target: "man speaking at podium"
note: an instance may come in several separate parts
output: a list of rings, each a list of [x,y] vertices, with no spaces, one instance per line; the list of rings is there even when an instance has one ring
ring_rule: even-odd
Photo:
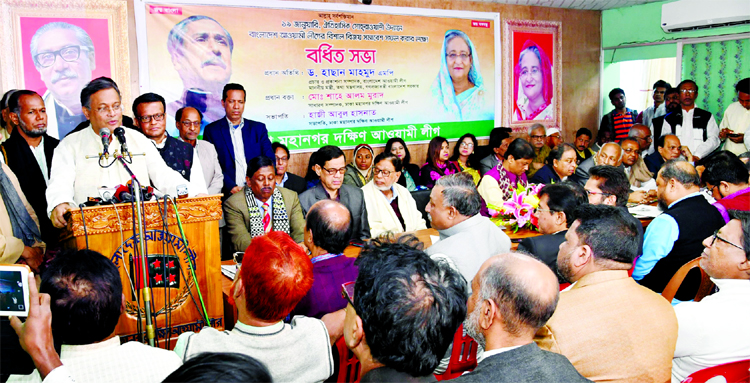
[[[63,139],[56,149],[53,156],[49,185],[46,195],[50,217],[55,227],[64,227],[67,223],[63,216],[65,212],[86,201],[88,197],[98,197],[98,187],[114,187],[125,183],[132,178],[120,162],[113,163],[113,152],[123,153],[120,139],[112,139],[112,133],[122,125],[122,109],[120,92],[115,82],[103,76],[90,82],[81,92],[81,102],[84,114],[90,122],[90,127],[70,134]],[[206,195],[205,183],[193,184],[188,182],[177,172],[168,167],[153,144],[142,134],[136,130],[124,128],[124,136],[128,151],[132,154],[132,161],[128,166],[143,186],[152,185],[163,192],[176,197],[176,186],[187,184],[190,196]],[[101,163],[107,168],[100,166],[98,155],[104,151],[103,140],[99,132],[104,128],[109,129],[109,158],[103,158]]]

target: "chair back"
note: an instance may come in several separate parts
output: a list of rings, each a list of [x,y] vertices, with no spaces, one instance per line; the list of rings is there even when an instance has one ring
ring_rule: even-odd
[[[466,371],[470,371],[477,367],[477,353],[478,345],[476,341],[469,336],[464,334],[464,328],[462,323],[455,334],[451,354],[450,361],[445,373],[435,376],[438,381],[454,379]]]
[[[700,256],[682,266],[672,277],[662,292],[662,296],[666,299],[671,302],[689,271],[694,268],[699,268],[701,275],[701,282],[694,300],[695,302],[699,302],[704,297],[710,294],[714,286],[714,285],[709,276],[700,267]]]
[[[750,382],[750,359],[748,359],[706,368],[693,373],[686,378],[682,383],[703,383],[715,377],[721,376],[725,379],[724,381],[729,383],[740,382]]]
[[[355,383],[360,381],[360,363],[357,357],[353,353],[352,351],[347,348],[343,335],[335,344],[339,357],[339,369],[336,381],[338,383]]]

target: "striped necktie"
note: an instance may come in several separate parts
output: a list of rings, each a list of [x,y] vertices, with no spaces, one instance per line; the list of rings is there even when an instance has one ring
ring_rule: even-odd
[[[262,221],[265,234],[270,232],[272,227],[271,222],[270,208],[268,203],[266,201],[263,205],[264,211],[264,216]]]

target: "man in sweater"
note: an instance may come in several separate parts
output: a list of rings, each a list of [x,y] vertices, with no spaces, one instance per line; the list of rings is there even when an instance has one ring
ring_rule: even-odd
[[[577,371],[566,357],[557,353],[541,350],[534,342],[534,335],[554,313],[558,298],[558,283],[554,273],[542,263],[529,256],[518,253],[508,253],[494,256],[485,262],[471,283],[473,292],[468,301],[468,316],[464,323],[466,333],[478,342],[485,351],[475,370],[455,379],[456,383],[471,382],[590,382]]]
[[[660,294],[669,281],[682,265],[700,256],[703,249],[701,241],[724,225],[724,220],[718,210],[709,204],[700,193],[700,179],[693,165],[685,161],[673,160],[667,162],[658,173],[657,182],[657,197],[663,213],[655,218],[648,226],[644,237],[643,255],[636,261],[632,277],[641,284]],[[700,283],[700,274],[695,270],[687,275],[675,297],[679,302],[693,299]]]
[[[318,319],[299,316],[292,318],[291,323],[283,323],[284,319],[311,288],[313,281],[312,264],[303,250],[285,233],[275,231],[266,235],[255,238],[245,252],[244,261],[232,284],[230,300],[237,306],[238,320],[233,330],[221,332],[208,326],[199,333],[187,332],[180,335],[174,350],[184,361],[203,352],[235,352],[248,355],[261,361],[267,366],[274,381],[283,382],[322,382],[333,374],[333,362],[328,332],[324,324]]]

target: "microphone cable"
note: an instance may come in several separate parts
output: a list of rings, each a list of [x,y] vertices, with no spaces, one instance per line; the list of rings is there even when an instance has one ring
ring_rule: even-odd
[[[138,298],[137,292],[134,285],[133,280],[128,270],[128,265],[124,263],[123,268],[127,276],[130,288],[136,303],[138,318],[136,322],[137,326],[137,331],[141,338],[141,342],[143,342],[143,337],[140,316],[141,307]],[[117,251],[120,251],[125,241],[124,236],[122,224],[117,206],[113,204],[113,208],[115,211],[118,222],[121,238],[121,244]]]
[[[86,245],[86,249],[89,250],[89,241],[87,231],[86,222],[83,208],[86,206],[83,202],[77,206],[80,208],[80,209],[82,217],[82,221],[84,230],[85,241]]]

